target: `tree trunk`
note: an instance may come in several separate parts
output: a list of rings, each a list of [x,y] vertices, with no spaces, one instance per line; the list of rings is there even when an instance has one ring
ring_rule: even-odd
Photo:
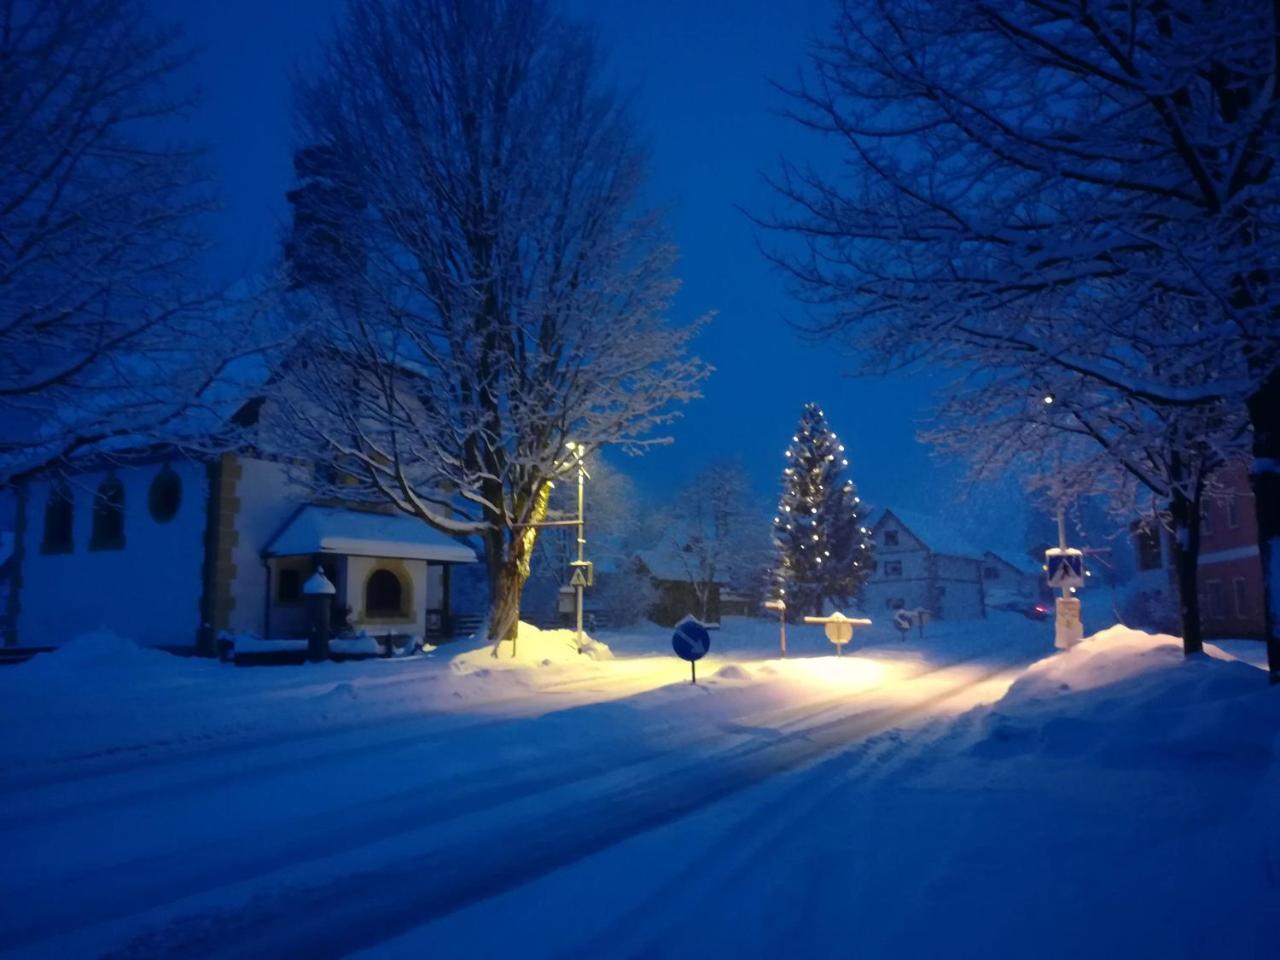
[[[1280,684],[1280,367],[1271,370],[1259,388],[1248,399],[1247,403],[1253,434],[1253,450],[1254,460],[1251,472],[1251,483],[1255,499],[1258,530],[1258,545],[1262,569],[1264,601],[1263,611],[1269,675],[1272,684]]]
[[[515,657],[522,591],[531,571],[531,563],[539,531],[538,524],[545,520],[552,484],[542,481],[530,495],[533,501],[528,523],[512,531],[508,541],[506,532],[496,524],[485,537],[485,551],[490,583],[489,635],[493,642],[492,656],[497,657],[502,642],[510,640]],[[520,515],[521,497],[516,497],[516,514]]]
[[[1190,498],[1184,495],[1179,486],[1175,486],[1170,504],[1170,509],[1173,526],[1173,554],[1184,655],[1189,656],[1203,652],[1203,642],[1198,589],[1198,563],[1200,551],[1202,483],[1197,479],[1194,486],[1194,495]]]
[[[508,640],[512,643],[512,657],[516,654],[516,638],[518,630],[522,591],[528,575],[507,560],[489,565],[490,594],[489,617],[489,635],[493,642],[492,654],[496,657],[501,643]]]

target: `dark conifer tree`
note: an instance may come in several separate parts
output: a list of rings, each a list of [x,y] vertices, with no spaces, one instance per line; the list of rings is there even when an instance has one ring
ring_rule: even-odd
[[[783,474],[783,490],[774,524],[775,565],[771,575],[770,596],[786,600],[789,616],[821,615],[826,601],[844,604],[860,599],[862,587],[873,568],[871,536],[864,523],[866,512],[852,480],[844,476],[848,465],[844,447],[816,404],[807,403],[796,432],[786,452],[787,464]]]

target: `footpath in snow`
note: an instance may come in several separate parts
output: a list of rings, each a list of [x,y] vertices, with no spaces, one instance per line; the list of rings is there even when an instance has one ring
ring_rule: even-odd
[[[817,628],[790,629],[788,660],[777,659],[775,623],[727,621],[693,688],[658,627],[607,635],[584,657],[567,631],[525,631],[518,658],[491,659],[479,644],[398,660],[248,670],[139,650],[117,639],[98,636],[0,674],[0,717],[9,730],[0,778],[0,837],[12,865],[0,881],[0,949],[17,955],[244,956],[568,956],[845,955],[1123,956],[1160,954],[1258,956],[1278,918],[1280,846],[1271,809],[1280,793],[1275,752],[1280,704],[1258,669],[1219,652],[1186,662],[1175,640],[1112,628],[1065,655],[1052,652],[1050,626],[1011,615],[978,624],[934,624],[923,639],[880,628],[858,635],[851,655],[836,659]]]

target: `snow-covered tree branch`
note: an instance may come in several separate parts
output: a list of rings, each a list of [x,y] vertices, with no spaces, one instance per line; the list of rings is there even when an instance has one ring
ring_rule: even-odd
[[[171,145],[188,102],[179,93],[186,52],[175,29],[155,21],[139,0],[11,0],[0,5],[0,479],[15,479],[75,454],[109,446],[189,439],[207,443],[211,421],[190,415],[223,402],[228,370],[250,352],[250,338],[229,334],[234,310],[213,317],[214,301],[200,275],[198,259],[204,247],[199,220],[214,204],[195,150]]]
[[[840,146],[845,166],[833,169],[785,164],[774,180],[783,209],[759,219],[780,241],[771,252],[815,310],[811,333],[849,338],[883,365],[925,358],[959,367],[1023,371],[1027,392],[1045,371],[1147,406],[1246,413],[1252,430],[1254,488],[1269,593],[1267,626],[1273,677],[1280,680],[1280,320],[1275,292],[1278,139],[1277,13],[1274,3],[1144,0],[1115,4],[1053,0],[843,0],[832,33],[813,46],[810,71],[790,91],[795,119]]]
[[[562,20],[542,2],[377,0],[353,4],[320,69],[299,88],[300,127],[310,148],[300,154],[294,237],[289,248],[297,310],[308,317],[313,359],[295,366],[282,389],[294,432],[331,463],[339,493],[388,503],[447,533],[476,536],[483,545],[491,583],[490,634],[496,644],[515,635],[520,597],[553,481],[574,469],[565,444],[616,445],[633,452],[664,440],[656,434],[697,391],[708,369],[687,351],[697,325],[674,326],[665,315],[677,285],[672,273],[675,255],[658,215],[641,208],[644,162],[620,99],[598,81],[599,59],[590,33]]]
[[[717,586],[725,586],[749,593],[758,588],[769,558],[768,528],[764,520],[764,510],[753,499],[745,468],[733,459],[712,462],[697,472],[677,493],[666,517],[666,529],[658,549],[671,558],[671,569],[681,571],[683,580],[689,584],[698,609],[694,613],[702,620],[709,618],[712,595]]]
[[[1248,459],[1247,422],[1242,409],[1224,402],[1193,407],[1160,407],[1104,388],[1085,378],[1050,367],[1037,370],[975,370],[957,384],[925,437],[945,452],[969,461],[974,479],[992,479],[1013,473],[1054,507],[1066,507],[1086,496],[1106,495],[1116,515],[1127,523],[1151,504],[1152,521],[1167,525],[1173,534],[1175,568],[1184,648],[1190,654],[1202,649],[1197,570],[1201,533],[1202,501],[1215,493],[1214,472],[1229,462]]]

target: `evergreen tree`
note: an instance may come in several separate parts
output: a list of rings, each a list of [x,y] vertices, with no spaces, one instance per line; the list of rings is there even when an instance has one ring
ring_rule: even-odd
[[[783,473],[783,490],[774,524],[775,565],[771,577],[771,596],[786,600],[790,616],[821,615],[826,600],[845,604],[860,598],[863,585],[874,568],[870,532],[864,525],[866,510],[861,503],[852,479],[844,477],[848,461],[838,437],[829,427],[822,410],[812,403],[806,405],[795,435],[786,452],[787,465]]]

